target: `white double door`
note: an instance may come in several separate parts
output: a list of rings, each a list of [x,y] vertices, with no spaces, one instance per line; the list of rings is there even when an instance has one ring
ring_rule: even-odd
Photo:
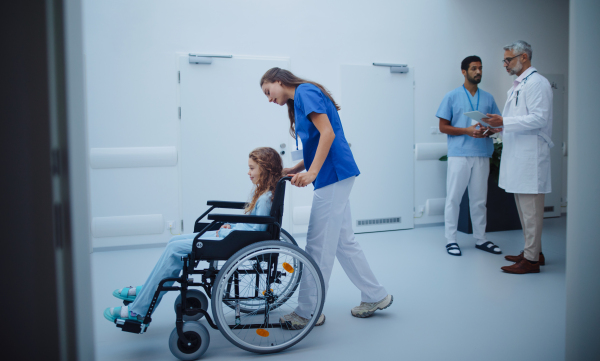
[[[271,147],[279,151],[281,143],[289,142],[290,138],[288,131],[289,124],[286,107],[279,107],[268,102],[259,85],[262,75],[271,67],[289,68],[289,61],[285,59],[213,58],[212,64],[190,64],[187,55],[179,58],[181,119],[180,124],[180,200],[183,223],[182,233],[192,233],[195,219],[208,208],[205,203],[209,200],[248,201],[252,190],[252,184],[247,175],[248,169],[248,155],[254,148],[266,146]],[[288,228],[289,213],[286,194],[286,208],[284,212],[283,228]],[[225,213],[238,213],[240,212],[221,209],[212,212]]]
[[[414,80],[412,68],[407,74],[391,73],[389,67],[350,65],[341,65],[341,108],[340,115],[348,142],[361,173],[355,182],[350,199],[353,217],[354,233],[407,229],[414,228]]]
[[[213,58],[212,64],[190,64],[187,56],[182,56],[179,61],[181,114],[179,155],[181,212],[183,220],[183,233],[192,232],[195,219],[206,210],[207,200],[248,201],[252,186],[247,174],[248,153],[256,147],[268,146],[285,153],[283,160],[286,167],[293,165],[290,154],[295,145],[288,132],[289,124],[286,105],[282,107],[269,103],[259,86],[260,77],[271,67],[289,68],[289,59]],[[353,226],[355,233],[412,228],[414,196],[413,145],[413,74],[393,74],[388,67],[341,65],[341,118],[345,133],[361,173],[355,183],[351,196]],[[292,198],[296,206],[309,205],[313,194],[306,189],[292,189],[288,183],[282,227],[292,231]],[[233,211],[219,210],[223,214]]]

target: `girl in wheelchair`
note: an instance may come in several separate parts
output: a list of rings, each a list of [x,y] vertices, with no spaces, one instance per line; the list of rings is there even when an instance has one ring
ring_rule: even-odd
[[[155,292],[160,281],[166,278],[179,276],[183,266],[182,256],[188,255],[192,250],[192,242],[197,233],[174,236],[169,241],[163,253],[148,278],[142,286],[118,289],[113,292],[114,296],[131,304],[126,306],[107,308],[104,312],[104,317],[113,323],[118,319],[134,320],[141,321],[148,310]],[[248,162],[249,169],[248,174],[254,187],[250,202],[246,205],[245,214],[264,216],[269,215],[277,183],[282,176],[283,166],[282,159],[278,152],[272,148],[262,147],[253,150],[249,155]],[[219,240],[224,238],[231,232],[235,230],[254,231],[265,231],[268,225],[239,223],[232,225],[226,224],[216,231],[206,231],[200,239]],[[156,303],[156,307],[166,292],[162,291]],[[164,285],[168,286],[174,282],[169,282]]]

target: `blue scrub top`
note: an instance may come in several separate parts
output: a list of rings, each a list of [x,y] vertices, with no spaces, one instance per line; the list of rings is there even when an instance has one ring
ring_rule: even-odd
[[[472,119],[464,115],[464,113],[477,110],[485,114],[501,114],[492,95],[480,89],[479,89],[473,97],[462,85],[446,94],[435,116],[451,121],[452,127],[466,128],[472,125]],[[491,157],[494,149],[492,138],[474,138],[467,135],[448,135],[448,157]],[[479,96],[479,106],[477,106],[478,98]]]
[[[313,184],[315,189],[321,188],[334,183],[360,174],[349,146],[344,134],[340,118],[336,108],[332,101],[315,85],[309,83],[305,83],[298,86],[295,92],[294,101],[296,128],[296,132],[303,144],[303,153],[305,168],[309,170],[315,156],[320,137],[320,133],[308,117],[312,113],[327,114],[335,134],[335,138],[324,163]]]

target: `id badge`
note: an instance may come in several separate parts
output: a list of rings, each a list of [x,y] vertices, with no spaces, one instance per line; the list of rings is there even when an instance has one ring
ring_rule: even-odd
[[[303,150],[296,150],[291,152],[291,156],[293,161],[299,161],[303,159]]]

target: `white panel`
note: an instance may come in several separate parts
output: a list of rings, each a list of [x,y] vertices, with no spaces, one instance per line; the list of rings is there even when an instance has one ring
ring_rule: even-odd
[[[414,159],[413,155],[414,133],[413,102],[414,98],[413,71],[403,74],[391,73],[388,67],[349,65],[342,65],[341,72],[342,97],[340,114],[345,133],[361,174],[356,180],[351,195],[352,214],[355,233],[413,228],[414,222],[413,208],[414,200]],[[385,219],[401,217],[401,223],[382,223],[357,227],[356,220]]]
[[[439,158],[447,154],[447,143],[417,143],[415,146],[415,160],[423,161],[424,160],[439,160]]]
[[[438,215],[442,215],[444,214],[446,198],[436,198],[434,199],[427,199],[426,204],[425,213],[430,216]]]
[[[163,233],[165,226],[162,214],[152,214],[150,215],[116,216],[112,217],[94,217],[92,220],[92,233],[94,238],[125,236],[157,234]]]
[[[563,156],[562,148],[563,136],[564,108],[564,102],[565,84],[563,75],[549,74],[543,74],[552,85],[553,95],[553,111],[552,140],[555,146],[550,150],[551,156],[551,178],[552,192],[545,195],[545,207],[553,207],[553,211],[544,212],[544,217],[559,217],[561,214],[562,182],[563,178],[562,174]]]
[[[177,149],[174,147],[129,147],[125,148],[94,148],[90,149],[90,164],[91,168],[99,169],[106,168],[121,168],[144,167],[164,167],[175,166],[177,163]]]
[[[287,143],[284,165],[290,166],[289,151],[293,141],[288,132],[289,122],[286,107],[280,107],[269,102],[259,86],[259,81],[266,71],[273,67],[288,68],[288,61],[279,59],[214,58],[212,64],[206,65],[189,64],[188,56],[181,56],[180,61],[181,134],[180,162],[181,176],[181,193],[184,228],[183,232],[192,232],[194,220],[208,208],[206,204],[207,200],[247,201],[253,188],[248,176],[248,154],[256,147],[268,146],[280,151],[280,144]],[[288,182],[283,223],[283,228],[289,229],[290,207],[290,186]],[[222,213],[241,211],[230,211],[225,209],[216,211]]]

